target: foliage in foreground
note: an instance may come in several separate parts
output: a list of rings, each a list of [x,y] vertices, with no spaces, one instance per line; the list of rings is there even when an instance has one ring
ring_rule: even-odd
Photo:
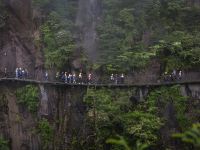
[[[105,142],[109,144],[117,145],[121,146],[125,148],[125,150],[144,150],[149,147],[148,146],[147,144],[143,144],[138,141],[137,140],[135,148],[131,149],[126,141],[123,137],[119,136],[118,135],[118,139],[109,139]]]
[[[179,138],[184,142],[192,144],[194,147],[195,148],[197,149],[200,148],[200,123],[195,123],[197,124],[193,124],[192,127],[193,128],[191,128],[186,131],[182,133],[178,133],[173,135],[173,137],[178,138]]]
[[[39,92],[38,87],[31,85],[25,85],[27,86],[17,89],[16,94],[17,99],[17,103],[24,105],[31,113],[36,113],[38,108],[39,102]]]

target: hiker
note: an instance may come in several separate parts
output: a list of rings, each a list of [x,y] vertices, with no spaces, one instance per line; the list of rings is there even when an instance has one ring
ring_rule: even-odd
[[[27,78],[28,78],[28,70],[27,69],[23,70],[26,71],[24,73],[24,77]]]
[[[115,74],[115,79],[114,77],[115,81],[115,84],[118,84],[118,76],[119,75]]]
[[[79,84],[83,84],[82,77],[82,73],[80,71],[78,78],[78,80]]]
[[[56,74],[56,80],[59,80],[59,77],[60,75],[58,71]]]
[[[45,75],[45,79],[47,82],[48,78],[48,72],[46,70]]]
[[[71,73],[69,73],[68,78],[68,83],[72,83],[72,77]]]
[[[175,69],[172,71],[172,80],[176,80],[177,76],[177,73]]]
[[[19,76],[19,68],[16,68],[15,73],[16,76],[15,76],[18,80]]]
[[[115,75],[111,74],[110,79],[111,83],[114,83],[114,76]]]
[[[61,74],[61,81],[64,82],[65,82],[65,73],[63,71]]]
[[[91,84],[92,82],[92,74],[90,72],[88,75],[88,84]]]
[[[22,76],[23,80],[25,77],[25,71],[23,67],[21,72]]]
[[[7,68],[4,68],[4,76],[6,79],[8,74],[7,73]]]
[[[178,79],[181,80],[182,78],[182,71],[180,70],[178,74]]]
[[[122,73],[120,77],[121,84],[124,84],[124,74]]]
[[[67,72],[65,72],[64,77],[64,82],[67,83],[68,83],[68,77]]]
[[[73,73],[72,78],[73,84],[76,84],[76,75],[77,74]]]
[[[164,82],[167,82],[168,80],[168,72],[165,72],[163,76]]]
[[[20,67],[18,71],[19,77],[21,80],[22,76],[22,68]]]

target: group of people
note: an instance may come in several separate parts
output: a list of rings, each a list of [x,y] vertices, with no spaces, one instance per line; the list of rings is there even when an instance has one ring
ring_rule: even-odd
[[[57,72],[56,75],[56,79],[57,81],[61,81],[65,83],[74,84],[84,84],[82,83],[92,84],[95,82],[94,77],[94,76],[92,73],[84,74],[84,78],[82,72],[79,72],[77,75],[75,72],[71,73],[63,72]],[[183,76],[183,74],[182,70],[178,70],[174,69],[171,73],[165,72],[164,72],[162,76],[162,80],[165,82],[170,82],[174,81],[181,80]],[[125,75],[122,73],[121,75],[115,74],[111,74],[109,79],[111,84],[124,84],[125,79]],[[28,78],[29,74],[27,69],[23,68],[16,68],[15,71],[15,77],[18,79],[24,79]],[[50,80],[49,79],[49,76],[47,70],[44,75],[46,81]],[[7,68],[5,68],[4,73],[5,73],[5,77],[7,77]]]
[[[18,79],[24,79],[28,77],[28,70],[24,68],[16,68],[15,71],[15,77]]]
[[[74,71],[73,73],[61,72],[62,73],[59,72],[56,73],[56,78],[57,80],[61,80],[62,82],[72,84],[82,84],[86,82],[89,84],[92,84],[92,74],[90,73],[87,74],[87,78],[86,81],[84,77],[83,79],[83,73],[81,72],[77,75]]]
[[[63,81],[61,82],[72,84],[81,84],[86,83],[91,84],[95,82],[94,79],[94,75],[91,73],[89,73],[83,76],[83,73],[81,72],[77,74],[75,72],[71,73],[63,72],[57,72],[56,75],[56,80]],[[110,79],[110,83],[115,84],[124,84],[124,79],[125,77],[123,73],[121,75],[115,74],[116,75],[112,74],[111,73]],[[46,72],[45,78],[48,79],[47,74]]]
[[[181,80],[183,76],[183,73],[180,69],[178,72],[175,68],[171,73],[165,72],[163,76],[163,80],[167,82],[168,80],[168,82],[172,81]]]
[[[123,73],[119,76],[118,74],[113,75],[115,74],[111,74],[110,79],[111,83],[116,84],[124,84],[124,79],[125,77]]]

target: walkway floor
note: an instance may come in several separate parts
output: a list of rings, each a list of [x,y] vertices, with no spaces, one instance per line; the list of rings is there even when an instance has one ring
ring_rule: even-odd
[[[89,87],[87,86],[94,87],[147,87],[164,86],[180,85],[191,84],[200,84],[200,80],[190,81],[186,81],[170,82],[153,83],[134,84],[97,84],[99,83],[95,84],[72,84],[59,82],[55,81],[56,82],[52,81],[41,81],[29,79],[24,79],[8,78],[2,78],[1,77],[0,82],[18,82],[38,84],[44,84],[57,85],[64,86],[62,85],[69,86],[85,86]]]

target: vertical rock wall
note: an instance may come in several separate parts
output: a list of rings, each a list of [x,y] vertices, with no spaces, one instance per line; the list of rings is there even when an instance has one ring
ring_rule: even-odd
[[[6,67],[8,72],[14,72],[14,71],[16,67],[21,67],[26,68],[30,71],[28,72],[33,72],[38,65],[42,60],[36,62],[37,58],[42,59],[38,55],[37,49],[35,48],[34,43],[35,38],[34,35],[34,26],[32,8],[32,0],[6,0],[5,3],[7,14],[8,16],[6,22],[6,26],[2,29],[0,31],[1,36],[0,39],[1,46],[0,51],[0,65],[1,63],[0,69],[1,73]]]
[[[0,84],[0,91],[1,89],[0,98],[0,132],[0,136],[3,135],[9,142],[11,150],[38,150],[42,149],[42,141],[37,131],[38,122],[43,118],[47,119],[53,128],[54,132],[53,141],[54,142],[49,144],[49,149],[61,150],[71,146],[74,134],[73,131],[77,131],[77,134],[82,135],[82,131],[84,116],[85,109],[82,101],[84,93],[87,91],[79,87],[74,88],[72,87],[59,87],[44,85],[39,85],[38,88],[40,92],[40,101],[38,111],[36,115],[34,115],[28,111],[27,107],[17,103],[16,90],[21,87],[25,86],[25,84],[13,84],[11,83],[9,87],[5,84]]]
[[[78,33],[77,33],[80,39],[79,39],[78,43],[79,47],[82,47],[84,51],[90,60],[94,62],[97,61],[98,57],[98,40],[97,35],[96,28],[100,20],[101,12],[101,1],[99,0],[79,0],[79,3],[77,16],[76,21],[76,25],[78,28]]]

